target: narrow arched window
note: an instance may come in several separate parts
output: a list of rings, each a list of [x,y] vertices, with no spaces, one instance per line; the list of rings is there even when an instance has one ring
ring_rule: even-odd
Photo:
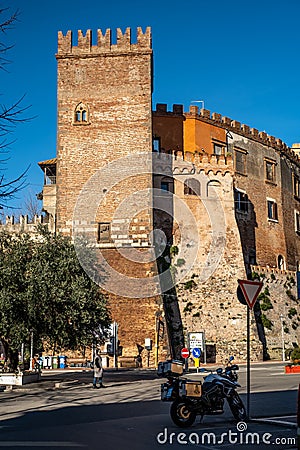
[[[200,182],[194,178],[189,178],[184,181],[184,195],[195,195],[200,196]]]
[[[216,195],[216,191],[215,188],[220,188],[221,186],[221,185],[220,181],[216,180],[210,180],[207,184],[207,197],[214,197]]]
[[[81,102],[76,106],[75,110],[74,119],[75,123],[80,123],[84,124],[88,123],[89,118],[88,107]]]

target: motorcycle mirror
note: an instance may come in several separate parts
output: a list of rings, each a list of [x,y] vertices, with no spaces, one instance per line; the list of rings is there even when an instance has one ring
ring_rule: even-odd
[[[234,361],[234,356],[230,356],[229,359],[230,363],[233,359]]]

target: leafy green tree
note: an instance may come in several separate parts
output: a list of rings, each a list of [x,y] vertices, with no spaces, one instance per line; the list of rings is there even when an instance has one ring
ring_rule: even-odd
[[[39,233],[34,239],[25,234],[11,236],[5,233],[0,233],[0,337],[5,349],[12,370],[16,368],[18,351],[22,343],[27,341],[32,330],[36,342],[42,342],[48,346],[54,354],[58,351],[69,349],[78,350],[90,345],[97,339],[103,339],[110,324],[110,316],[107,306],[106,299],[100,292],[99,288],[84,271],[78,261],[74,246],[69,238],[59,235],[53,235],[44,229],[40,228]],[[81,242],[86,256],[95,266],[95,272],[98,272],[97,263],[93,259],[87,247]]]
[[[31,257],[32,249],[31,243],[27,235],[21,235],[17,237],[2,232],[0,235],[0,335],[5,354],[10,366],[15,368],[18,361],[18,349],[21,343],[27,340],[30,327],[30,320],[28,314],[28,280],[27,267]]]

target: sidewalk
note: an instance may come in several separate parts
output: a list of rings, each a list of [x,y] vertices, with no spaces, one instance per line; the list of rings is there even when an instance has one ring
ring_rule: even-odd
[[[56,369],[48,369],[42,371],[40,380],[36,382],[30,383],[20,386],[12,386],[0,392],[0,399],[17,396],[20,394],[46,391],[58,389],[66,389],[82,385],[91,385],[93,380],[93,369],[80,367],[78,368]],[[104,380],[109,383],[113,382],[117,384],[148,379],[157,379],[156,370],[152,369],[132,369],[122,368],[118,369],[110,368],[104,369]]]

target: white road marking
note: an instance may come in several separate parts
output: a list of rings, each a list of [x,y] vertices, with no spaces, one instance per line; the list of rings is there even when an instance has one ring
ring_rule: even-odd
[[[1,440],[0,443],[0,447],[6,447],[4,448],[11,447],[48,447],[52,448],[57,447],[72,447],[70,448],[79,447],[87,447],[83,444],[71,442],[53,441],[5,441]]]

